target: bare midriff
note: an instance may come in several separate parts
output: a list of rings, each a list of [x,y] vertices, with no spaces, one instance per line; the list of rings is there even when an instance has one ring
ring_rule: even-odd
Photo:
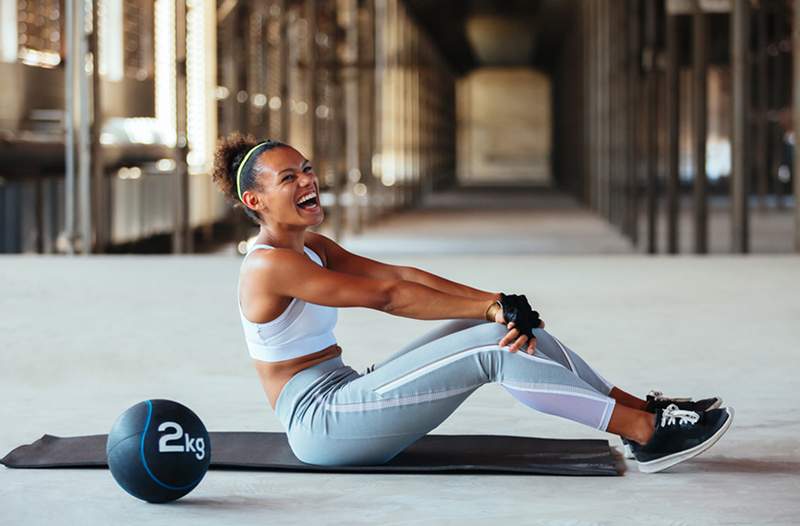
[[[286,383],[298,372],[329,359],[340,356],[343,352],[339,344],[333,344],[320,351],[288,360],[273,362],[267,362],[259,360],[253,360],[263,388],[270,404],[274,411],[279,396]]]

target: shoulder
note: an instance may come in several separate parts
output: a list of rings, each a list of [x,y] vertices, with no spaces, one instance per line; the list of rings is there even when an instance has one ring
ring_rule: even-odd
[[[338,245],[331,239],[321,234],[311,231],[307,231],[305,235],[305,241],[308,247],[310,248],[322,258],[324,266],[328,267],[328,263],[329,259],[328,255],[333,252]]]
[[[304,257],[291,250],[283,248],[272,247],[268,248],[255,248],[246,257],[240,269],[240,279],[249,286],[257,285],[267,281],[276,274],[281,272],[281,268],[291,265],[297,258]]]

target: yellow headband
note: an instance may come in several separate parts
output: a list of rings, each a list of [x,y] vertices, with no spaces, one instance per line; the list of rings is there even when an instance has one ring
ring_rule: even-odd
[[[266,141],[258,144],[251,148],[246,154],[243,158],[237,170],[236,178],[237,188],[237,193],[239,198],[243,203],[242,197],[240,183],[241,176],[243,169],[252,155],[254,153],[261,147],[267,144],[270,141]]]

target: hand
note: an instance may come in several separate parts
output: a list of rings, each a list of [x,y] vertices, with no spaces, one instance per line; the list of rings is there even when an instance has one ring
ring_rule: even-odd
[[[536,346],[536,337],[532,336],[529,341],[527,336],[519,332],[515,327],[513,322],[509,322],[506,326],[510,331],[503,337],[499,343],[500,347],[504,347],[510,344],[509,351],[513,353],[525,347],[525,352],[531,355],[535,352]],[[540,328],[544,328],[544,323],[543,320],[540,324]]]
[[[495,317],[494,321],[505,325],[509,325],[509,324],[504,318],[503,314],[502,309],[498,309],[495,315]],[[545,328],[545,324],[544,320],[540,319],[540,323],[538,327],[538,328],[543,329]]]

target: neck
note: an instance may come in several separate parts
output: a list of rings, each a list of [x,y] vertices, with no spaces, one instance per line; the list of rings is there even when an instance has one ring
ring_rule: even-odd
[[[304,246],[305,228],[298,230],[275,230],[266,225],[261,225],[259,233],[255,242],[262,242],[270,245],[274,247],[285,248],[289,248],[300,253],[304,253]]]

